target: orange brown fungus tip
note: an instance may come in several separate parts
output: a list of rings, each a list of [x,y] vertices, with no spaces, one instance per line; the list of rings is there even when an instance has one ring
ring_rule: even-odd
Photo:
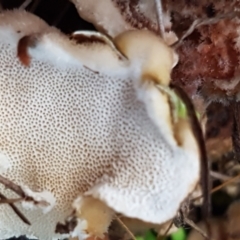
[[[20,61],[23,65],[28,66],[30,65],[31,57],[29,56],[28,49],[30,47],[34,47],[36,42],[36,38],[32,36],[24,36],[19,40],[17,48],[17,55]]]
[[[226,92],[230,96],[236,94],[235,89],[228,90],[224,84],[230,83],[240,74],[239,57],[239,43],[237,30],[240,26],[239,20],[235,19],[224,19],[226,20],[221,20],[215,24],[198,27],[188,38],[184,40],[182,44],[177,51],[179,55],[179,63],[173,71],[172,74],[173,82],[179,84],[187,91],[189,95],[193,96],[200,90],[203,95],[207,97],[211,96],[212,94],[219,98],[226,96]]]

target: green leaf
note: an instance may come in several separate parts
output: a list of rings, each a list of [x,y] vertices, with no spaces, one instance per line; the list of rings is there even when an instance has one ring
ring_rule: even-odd
[[[136,238],[135,236],[136,240],[144,240],[144,237],[142,236],[136,236]]]
[[[150,230],[146,232],[144,238],[146,240],[156,240],[156,237],[154,233]]]
[[[179,97],[178,100],[176,104],[177,106],[176,105],[177,116],[181,118],[185,118],[184,119],[187,117],[187,109],[185,105],[181,99]]]
[[[168,95],[171,105],[171,109],[173,116],[174,121],[177,121],[179,117],[185,119],[187,116],[187,109],[184,103],[181,99],[176,93],[176,92],[168,87],[167,87],[159,84],[155,86],[161,91],[161,92],[166,94],[167,95]]]
[[[172,234],[171,235],[171,240],[186,240],[186,233],[184,229],[182,228],[181,227],[178,231]]]

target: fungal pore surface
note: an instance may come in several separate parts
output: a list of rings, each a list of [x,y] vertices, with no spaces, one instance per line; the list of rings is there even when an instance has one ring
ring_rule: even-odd
[[[30,205],[24,201],[16,204],[32,224],[28,226],[19,219],[8,205],[0,205],[0,238],[5,239],[10,237],[24,235],[41,239],[63,239],[71,235],[84,239],[90,236],[101,236],[106,232],[114,214],[119,213],[127,217],[155,224],[161,224],[173,218],[184,200],[194,189],[199,179],[200,163],[197,143],[187,118],[173,121],[169,95],[155,87],[156,83],[168,89],[171,69],[175,62],[174,52],[157,35],[145,30],[136,30],[126,32],[112,40],[97,32],[80,32],[73,34],[72,40],[37,17],[24,11],[16,10],[0,13],[0,168],[2,175],[21,186],[25,193],[38,201],[44,200],[49,203],[46,208],[34,204]],[[73,221],[69,231],[55,232],[57,223],[69,222],[71,217]],[[1,187],[1,192],[10,198],[15,196],[11,191]],[[94,218],[101,219],[102,226],[97,224]],[[165,58],[160,57],[157,53],[164,54]]]

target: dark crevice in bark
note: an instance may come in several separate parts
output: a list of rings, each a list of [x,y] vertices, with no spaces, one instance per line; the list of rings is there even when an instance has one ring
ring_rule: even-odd
[[[233,148],[235,155],[235,160],[238,162],[240,162],[240,102],[235,100],[234,99],[231,103],[231,108],[230,108],[232,112],[233,116],[233,120],[232,135],[232,140]]]

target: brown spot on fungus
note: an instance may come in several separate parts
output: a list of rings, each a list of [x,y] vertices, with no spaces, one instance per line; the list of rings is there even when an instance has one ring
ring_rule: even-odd
[[[24,36],[19,40],[17,50],[17,55],[19,59],[23,65],[28,66],[30,65],[30,61],[31,59],[28,52],[29,47],[34,47],[36,44],[36,40],[37,42],[36,36]]]

